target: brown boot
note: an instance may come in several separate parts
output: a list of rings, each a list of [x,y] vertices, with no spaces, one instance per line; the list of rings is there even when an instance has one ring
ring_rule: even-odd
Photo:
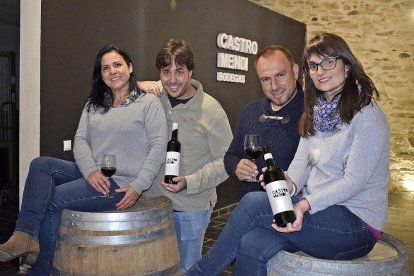
[[[39,242],[27,234],[22,232],[16,231],[10,238],[6,243],[0,245],[0,261],[7,262],[15,258],[19,257],[23,255],[30,254],[32,259],[30,261],[34,263],[36,261],[37,257],[39,253]]]

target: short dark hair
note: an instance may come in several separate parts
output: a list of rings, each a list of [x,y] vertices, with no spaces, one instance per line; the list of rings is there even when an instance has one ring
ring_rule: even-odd
[[[156,57],[156,65],[157,69],[160,70],[165,67],[170,66],[173,62],[179,65],[185,65],[190,72],[195,68],[195,58],[190,46],[187,42],[183,40],[169,39],[164,45],[158,53]]]
[[[292,69],[295,63],[294,59],[291,53],[286,47],[279,45],[272,44],[274,45],[267,46],[256,55],[256,66],[260,57],[264,57],[265,58],[270,56],[274,53],[278,51],[282,52],[287,58],[288,60],[291,65]]]

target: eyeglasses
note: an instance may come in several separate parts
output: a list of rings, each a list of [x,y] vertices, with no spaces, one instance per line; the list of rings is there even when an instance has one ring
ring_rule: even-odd
[[[323,59],[320,63],[310,62],[302,68],[307,75],[312,75],[316,73],[318,71],[318,67],[321,66],[322,69],[327,70],[331,70],[335,68],[337,63],[337,60],[341,59],[341,57],[330,57]]]

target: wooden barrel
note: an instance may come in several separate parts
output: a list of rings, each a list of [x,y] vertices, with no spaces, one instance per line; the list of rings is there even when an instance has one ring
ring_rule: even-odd
[[[171,201],[165,197],[158,197],[150,199],[142,198],[133,206],[127,210],[95,213],[72,211],[66,209],[62,211],[59,233],[53,264],[52,275],[59,275],[180,275],[180,260],[174,222],[173,218]]]
[[[289,253],[284,251],[280,252],[269,260],[267,267],[267,276],[277,276],[281,275],[285,276],[300,275],[312,276],[321,275],[353,275],[358,276],[362,275],[389,276],[393,275],[398,276],[408,275],[408,258],[405,247],[401,241],[389,234],[384,233],[380,241],[378,241],[371,252],[367,256],[353,260],[341,261],[325,260],[314,258],[302,252]]]

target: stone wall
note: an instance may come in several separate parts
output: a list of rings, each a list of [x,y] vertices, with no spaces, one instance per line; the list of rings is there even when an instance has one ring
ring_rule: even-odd
[[[315,33],[323,31],[335,33],[344,38],[364,66],[365,70],[374,81],[381,95],[380,103],[387,114],[391,127],[391,180],[390,191],[414,191],[414,0],[353,0],[343,1],[321,0],[249,0],[252,2],[285,15],[306,24],[308,38],[312,38]]]

